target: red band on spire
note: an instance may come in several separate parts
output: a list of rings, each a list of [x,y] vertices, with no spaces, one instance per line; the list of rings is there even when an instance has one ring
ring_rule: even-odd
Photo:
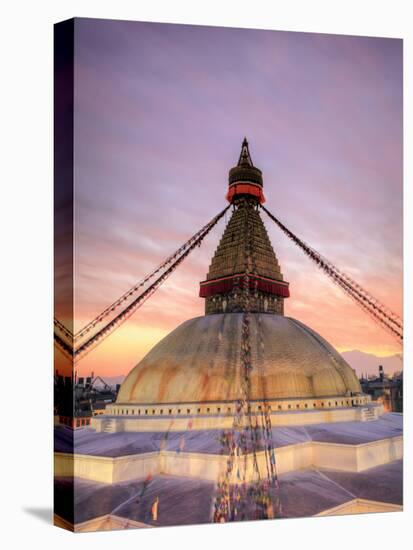
[[[265,197],[262,188],[258,185],[251,183],[235,183],[230,186],[226,196],[226,198],[230,204],[236,195],[251,195],[257,198],[260,203],[261,204],[265,203]]]
[[[200,286],[200,297],[205,298],[218,294],[223,294],[228,293],[237,288],[241,290],[243,286],[244,273],[212,280],[201,281]],[[251,290],[258,290],[270,294],[286,298],[290,297],[289,287],[289,283],[285,281],[280,281],[258,276],[253,276],[249,275],[249,286]]]

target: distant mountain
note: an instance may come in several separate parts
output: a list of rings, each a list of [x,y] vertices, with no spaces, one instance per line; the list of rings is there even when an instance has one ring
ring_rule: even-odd
[[[379,365],[382,365],[385,373],[392,376],[397,371],[401,371],[403,368],[403,364],[402,357],[398,355],[394,355],[385,357],[381,357],[356,350],[342,352],[341,354],[345,360],[349,363],[352,368],[355,369],[358,376],[365,375],[378,375],[378,369]]]

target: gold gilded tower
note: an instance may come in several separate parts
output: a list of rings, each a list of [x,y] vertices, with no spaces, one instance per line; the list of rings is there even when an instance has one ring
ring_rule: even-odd
[[[227,199],[233,206],[233,213],[212,259],[206,279],[200,283],[200,296],[205,298],[205,314],[241,312],[245,310],[245,288],[249,284],[248,310],[252,312],[284,314],[284,299],[289,296],[289,287],[283,276],[276,256],[259,212],[259,204],[264,203],[262,172],[253,165],[247,142],[244,138],[238,164],[229,171],[229,186]]]

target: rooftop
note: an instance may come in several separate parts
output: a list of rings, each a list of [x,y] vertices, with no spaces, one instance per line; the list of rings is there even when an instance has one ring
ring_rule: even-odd
[[[222,454],[222,445],[219,439],[222,432],[218,430],[212,430],[171,432],[167,434],[160,432],[122,432],[114,433],[96,432],[89,428],[73,431],[64,427],[57,427],[55,431],[55,452],[71,453],[73,440],[75,453],[96,456],[117,457],[159,451],[162,442],[164,450],[178,451],[182,438],[185,438],[185,452],[191,452],[211,454]],[[277,427],[272,429],[272,438],[275,448],[310,441],[356,445],[362,444],[402,435],[403,431],[403,415],[396,413],[386,413],[374,422],[347,422],[318,424],[305,426]]]

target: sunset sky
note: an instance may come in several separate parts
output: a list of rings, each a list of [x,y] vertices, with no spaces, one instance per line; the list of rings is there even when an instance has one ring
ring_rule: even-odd
[[[248,136],[253,163],[263,171],[266,206],[292,230],[396,312],[402,314],[402,40],[80,19],[75,25],[75,182],[76,198],[75,227],[75,327],[77,331],[185,241],[224,207],[228,171],[238,160],[242,138]],[[156,342],[186,319],[204,314],[204,301],[198,297],[199,281],[204,279],[225,224],[222,220],[201,246],[192,253],[158,292],[124,325],[78,364],[78,372],[111,376],[128,373]],[[286,280],[290,282],[291,298],[285,301],[286,314],[305,322],[341,351],[357,349],[381,356],[402,352],[393,337],[376,325],[292,244],[263,213],[263,218]]]

